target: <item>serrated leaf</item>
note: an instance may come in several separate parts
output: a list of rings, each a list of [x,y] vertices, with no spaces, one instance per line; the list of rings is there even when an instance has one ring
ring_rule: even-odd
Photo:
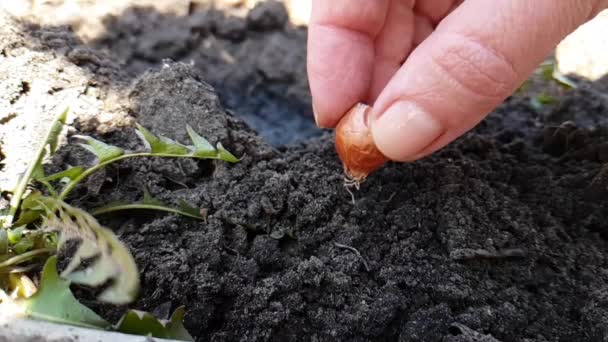
[[[163,202],[153,197],[150,193],[147,187],[144,187],[143,192],[143,198],[141,204],[149,205],[166,206]]]
[[[54,174],[47,176],[43,178],[36,178],[37,180],[42,181],[50,182],[51,181],[60,180],[64,178],[67,178],[71,180],[75,179],[77,177],[84,172],[84,168],[80,166],[76,166]]]
[[[100,225],[95,218],[83,210],[71,206],[60,200],[47,198],[46,201],[52,204],[53,210],[49,212],[43,223],[43,229],[59,231],[59,249],[69,240],[80,240],[81,242],[71,260],[62,273],[62,277],[82,285],[93,286],[99,286],[111,280],[111,284],[102,291],[98,299],[105,302],[116,304],[126,304],[134,300],[139,290],[139,276],[135,262],[127,247],[120,241],[111,230]],[[86,262],[86,266],[82,265]]]
[[[188,134],[194,146],[194,155],[200,157],[212,157],[217,155],[217,151],[209,141],[201,136],[196,132],[192,128],[190,125],[187,125],[186,128]]]
[[[179,202],[179,210],[185,214],[187,214],[191,217],[202,219],[203,219],[200,208],[198,208],[191,206],[186,202],[180,199],[178,202]]]
[[[193,337],[187,331],[182,323],[185,311],[183,306],[176,309],[169,320],[160,320],[149,313],[136,310],[131,310],[126,313],[116,325],[116,330],[123,333],[146,336],[150,336],[158,338],[171,339],[185,341],[194,341]]]
[[[168,138],[164,137],[158,137],[153,134],[145,128],[139,124],[136,124],[137,128],[136,133],[144,143],[149,151],[154,154],[175,155],[180,156],[184,156],[190,153],[190,151],[187,147],[176,142]]]
[[[74,137],[85,142],[81,144],[78,144],[92,153],[96,156],[100,163],[116,158],[124,154],[124,150],[116,146],[110,145],[89,136],[81,135],[75,135]]]
[[[62,279],[58,276],[56,266],[57,260],[55,256],[48,258],[43,269],[40,289],[32,296],[24,300],[25,314],[34,319],[41,319],[57,323],[74,325],[83,327],[100,329],[107,328],[110,324],[90,309],[78,302],[69,288],[70,282]]]
[[[217,144],[218,155],[220,159],[229,162],[234,163],[239,162],[239,159],[237,158],[231,153],[225,149],[224,148],[221,143]]]

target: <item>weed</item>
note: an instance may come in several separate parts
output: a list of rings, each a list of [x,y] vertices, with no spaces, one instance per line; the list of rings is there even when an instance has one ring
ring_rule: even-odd
[[[0,218],[0,306],[12,306],[24,316],[69,324],[140,334],[191,341],[191,337],[180,323],[184,313],[183,308],[177,309],[170,321],[161,321],[146,313],[130,310],[117,325],[112,327],[95,313],[78,302],[69,290],[70,283],[93,287],[105,286],[97,300],[113,304],[128,304],[136,298],[139,290],[139,274],[132,255],[111,230],[101,225],[93,216],[124,210],[142,209],[163,211],[203,220],[200,211],[182,202],[178,208],[170,207],[154,198],[145,189],[143,201],[136,203],[115,202],[105,205],[88,213],[65,202],[69,195],[84,179],[110,164],[130,158],[147,157],[213,159],[234,163],[240,160],[218,143],[215,147],[189,126],[185,127],[193,145],[185,145],[162,136],[156,136],[137,123],[136,133],[145,145],[144,151],[128,151],[84,135],[75,136],[83,147],[95,155],[96,159],[94,165],[88,167],[78,166],[47,176],[43,169],[43,160],[56,152],[59,138],[63,130],[68,113],[67,109],[55,118],[35,156],[13,192],[9,208]],[[73,239],[79,243],[70,261],[61,274],[57,275],[55,253]],[[35,267],[44,263],[40,288],[36,288],[27,274]],[[34,188],[35,184],[41,184],[47,192]],[[64,184],[59,190],[54,187],[54,183]]]

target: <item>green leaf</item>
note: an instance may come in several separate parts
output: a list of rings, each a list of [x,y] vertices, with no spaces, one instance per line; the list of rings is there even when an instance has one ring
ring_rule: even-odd
[[[63,324],[67,324],[84,327],[101,329],[109,327],[109,323],[107,322],[90,309],[78,302],[69,288],[70,282],[62,279],[58,276],[56,266],[57,261],[55,256],[48,258],[43,269],[40,289],[32,296],[24,300],[25,314],[34,319],[40,319]]]
[[[47,249],[41,248],[43,249],[38,249],[27,252],[17,255],[11,257],[7,259],[0,262],[0,271],[6,268],[9,268],[32,260],[48,254],[53,253],[57,250],[53,249]]]
[[[95,155],[98,159],[100,163],[109,160],[113,159],[120,156],[124,154],[124,150],[118,147],[111,145],[105,143],[88,136],[82,135],[75,135],[74,137],[78,139],[82,140],[86,143],[80,144],[80,145]]]
[[[57,148],[59,138],[63,129],[63,127],[67,119],[67,115],[69,111],[69,106],[56,118],[53,123],[45,141],[45,144],[48,144],[50,147],[50,153],[51,155],[55,153]]]
[[[186,128],[188,134],[194,145],[194,155],[198,157],[213,157],[217,155],[217,151],[209,141],[201,136],[193,130],[191,126],[187,125]]]
[[[545,93],[541,93],[534,97],[530,100],[531,105],[537,110],[540,110],[547,105],[548,105],[552,104],[556,102],[555,98],[550,95],[550,94]]]
[[[54,174],[45,177],[36,180],[49,182],[51,181],[60,180],[67,178],[72,181],[74,179],[84,172],[84,168],[80,166],[76,166]]]
[[[27,239],[23,239],[13,246],[13,252],[18,255],[22,254],[26,252],[31,249],[34,245],[34,242],[29,239],[25,238]]]
[[[185,341],[195,341],[185,328],[182,323],[185,311],[183,306],[176,309],[169,320],[162,320],[158,319],[149,313],[136,310],[131,310],[126,313],[117,324],[116,330],[123,333],[146,336],[150,336],[158,338],[171,339]]]
[[[38,191],[34,191],[27,196],[21,203],[21,212],[18,219],[14,224],[14,226],[21,226],[29,224],[39,220],[46,211],[45,207],[41,205],[42,198],[42,194]]]
[[[38,179],[42,179],[46,176],[45,175],[44,169],[41,163],[37,163],[34,167],[31,177],[33,179],[40,180]],[[46,153],[44,150],[41,156],[41,161],[44,157],[44,156]]]
[[[8,240],[11,245],[13,245],[17,243],[22,239],[24,230],[25,230],[25,226],[20,226],[13,229],[8,229],[7,234]]]
[[[178,143],[168,138],[164,137],[157,137],[145,128],[139,124],[136,124],[137,128],[136,133],[144,143],[149,151],[154,154],[175,155],[179,156],[183,156],[189,154],[190,150],[185,146]]]
[[[141,203],[147,205],[152,205],[165,206],[165,204],[161,201],[153,197],[150,193],[148,188],[144,186],[143,193],[143,199]]]
[[[115,202],[96,208],[91,211],[92,215],[96,216],[124,210],[151,210],[169,212],[197,219],[203,219],[199,209],[190,206],[181,200],[179,208],[170,207],[157,199],[152,197],[147,189],[144,189],[144,197],[142,201],[137,203]]]
[[[135,298],[139,290],[139,276],[135,262],[127,247],[119,240],[112,231],[100,225],[95,218],[83,210],[71,206],[60,200],[51,198],[45,198],[46,202],[52,206],[53,210],[49,212],[43,223],[42,229],[59,231],[59,249],[69,240],[80,240],[81,242],[71,260],[62,273],[61,276],[81,285],[99,286],[111,281],[111,285],[105,288],[97,298],[102,301],[115,304],[124,304],[132,302]]]
[[[549,61],[541,64],[539,68],[540,72],[543,77],[545,81],[549,81],[553,80],[553,76],[555,67],[555,65],[554,61]]]
[[[14,225],[18,226],[25,225],[36,222],[37,221],[42,218],[44,214],[44,210],[25,210],[21,212],[21,213],[18,220],[14,222]]]
[[[187,203],[181,199],[178,201],[179,205],[179,210],[182,214],[183,215],[199,219],[203,219],[205,218],[201,215],[201,211],[200,208],[198,208],[191,206]]]
[[[234,156],[233,154],[226,150],[224,148],[221,143],[218,143],[217,146],[219,159],[223,160],[228,162],[235,163],[239,162],[239,159]]]
[[[221,143],[217,143],[217,148],[214,148],[209,141],[201,136],[197,133],[188,125],[186,128],[187,132],[191,139],[194,145],[194,151],[193,155],[197,157],[206,157],[217,158],[228,162],[235,163],[239,161],[235,156],[224,148]]]

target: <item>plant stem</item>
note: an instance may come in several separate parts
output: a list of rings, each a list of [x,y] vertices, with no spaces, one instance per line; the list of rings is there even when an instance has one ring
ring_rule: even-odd
[[[123,154],[123,155],[107,160],[96,165],[86,170],[79,175],[68,183],[61,192],[58,197],[59,200],[64,200],[70,193],[83,179],[87,177],[106,166],[112,163],[122,160],[130,158],[141,157],[154,157],[177,158],[186,158],[209,159],[214,159],[221,160],[221,158],[208,156],[200,157],[193,155],[188,155],[168,154],[164,153],[142,152],[137,153]]]
[[[11,226],[24,194],[34,172],[37,166],[40,164],[44,154],[44,151],[54,133],[55,124],[59,123],[64,124],[68,109],[59,113],[54,117],[50,127],[41,145],[36,152],[34,160],[32,160],[25,173],[19,182],[15,191],[14,192],[10,202],[9,212],[4,223],[4,227],[7,228]]]
[[[91,214],[95,216],[112,212],[137,209],[150,210],[163,211],[182,215],[198,219],[202,217],[177,209],[163,206],[159,205],[147,204],[139,204],[135,203],[133,204],[129,204],[119,205],[111,207],[105,208],[103,207],[92,211]]]
[[[56,249],[50,248],[43,248],[34,250],[18,255],[0,263],[0,270],[7,267],[14,265],[19,264],[41,254],[52,253],[56,251]]]

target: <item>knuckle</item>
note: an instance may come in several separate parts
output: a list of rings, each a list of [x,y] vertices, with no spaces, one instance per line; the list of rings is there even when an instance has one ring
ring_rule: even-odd
[[[432,62],[442,69],[449,81],[478,96],[494,100],[507,96],[516,88],[520,77],[513,64],[506,56],[469,36],[456,34],[451,34],[442,41],[447,43],[439,47],[431,54]]]

